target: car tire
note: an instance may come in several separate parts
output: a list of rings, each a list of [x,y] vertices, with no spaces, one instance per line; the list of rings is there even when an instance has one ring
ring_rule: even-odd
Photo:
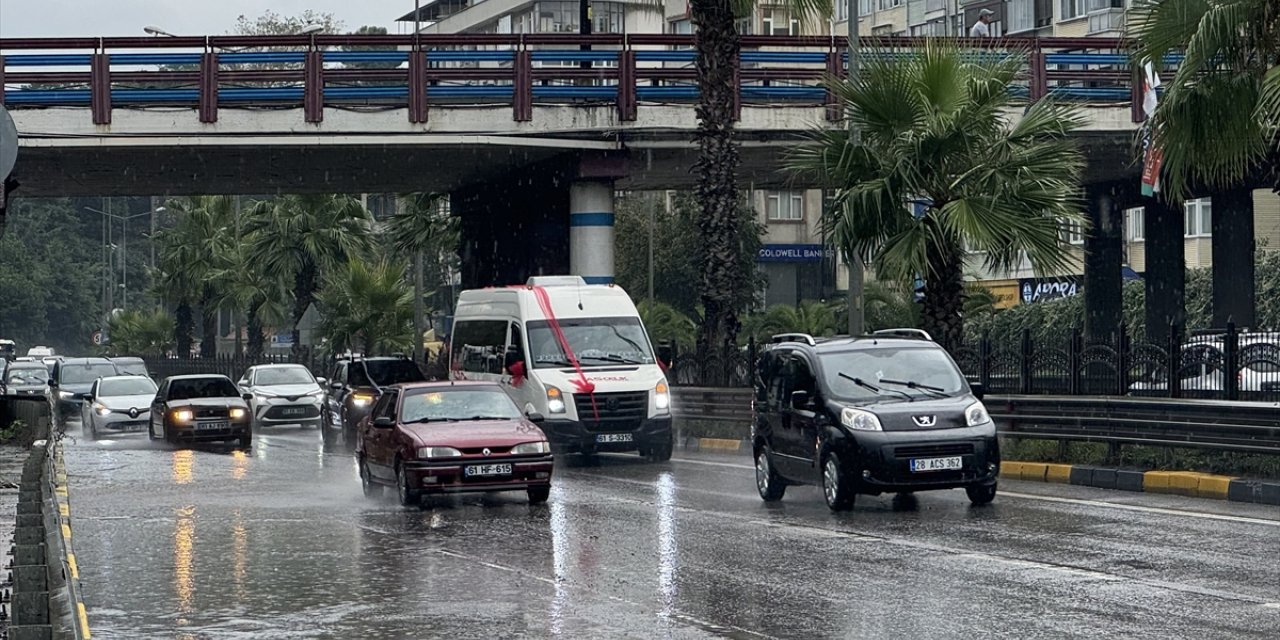
[[[663,442],[650,445],[645,452],[645,457],[651,462],[659,463],[668,461],[672,458],[673,448],[672,436],[669,433],[668,436]]]
[[[764,502],[775,502],[781,500],[785,494],[786,486],[785,480],[778,475],[771,458],[771,452],[768,446],[761,446],[756,454],[755,467],[758,493]]]
[[[835,452],[827,452],[823,458],[823,482],[823,491],[828,507],[834,512],[848,511],[853,507],[856,497],[852,480],[850,474],[846,473],[843,462]]]
[[[363,495],[367,498],[375,498],[380,497],[383,491],[382,487],[373,481],[363,457],[361,457],[359,463],[359,474]]]
[[[154,425],[149,421],[148,423],[148,427],[147,431],[149,440],[154,441],[161,439],[155,435],[154,429]]]
[[[991,503],[994,499],[997,493],[997,483],[993,482],[989,484],[984,484],[970,485],[965,487],[966,493],[972,505],[986,505]]]
[[[251,433],[238,437],[238,444],[239,448],[247,450],[252,447],[252,437]]]
[[[396,477],[397,491],[399,503],[403,506],[416,506],[420,504],[421,500],[421,495],[419,490],[413,489],[408,486],[408,477],[403,465],[397,462],[396,467]]]
[[[529,487],[527,490],[528,499],[530,504],[544,504],[549,498],[551,488],[549,484],[547,485]]]

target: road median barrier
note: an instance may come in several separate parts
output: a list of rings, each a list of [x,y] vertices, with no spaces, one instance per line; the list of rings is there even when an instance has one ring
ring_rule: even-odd
[[[1142,471],[1096,467],[1092,466],[1016,461],[1002,461],[1000,476],[1006,479],[1052,482],[1116,490],[1167,494],[1250,503],[1280,505],[1280,480],[1255,480],[1215,474],[1187,471]]]

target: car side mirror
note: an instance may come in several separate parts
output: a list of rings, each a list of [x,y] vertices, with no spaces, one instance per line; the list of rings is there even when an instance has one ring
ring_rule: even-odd
[[[537,412],[529,412],[527,416],[528,421],[535,424],[539,424],[545,422],[545,416]]]
[[[811,398],[810,395],[807,391],[793,391],[791,394],[791,405],[793,409],[803,409],[808,407]]]
[[[94,401],[94,396],[88,394],[83,397],[84,402],[86,403],[90,403]]]
[[[389,428],[393,427],[395,423],[390,417],[384,416],[379,416],[373,420],[373,426],[379,428]]]
[[[969,384],[972,395],[979,400],[983,400],[985,395],[985,386],[981,383],[973,383]]]
[[[317,384],[322,387],[327,383],[327,379],[323,377],[317,377],[316,380]]]
[[[57,388],[58,386],[56,379],[50,379],[48,382],[49,386],[53,388]]]
[[[329,383],[329,387],[334,390],[338,390],[342,389],[342,384],[340,381],[334,380]]]
[[[250,401],[254,398],[252,393],[244,393],[243,395],[242,393],[242,398],[246,401]]]

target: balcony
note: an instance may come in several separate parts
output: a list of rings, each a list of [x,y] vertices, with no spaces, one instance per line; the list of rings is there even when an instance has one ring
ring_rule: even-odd
[[[1093,35],[1111,32],[1122,32],[1125,28],[1125,13],[1124,9],[1116,8],[1108,8],[1104,9],[1092,11],[1088,14],[1088,34]]]

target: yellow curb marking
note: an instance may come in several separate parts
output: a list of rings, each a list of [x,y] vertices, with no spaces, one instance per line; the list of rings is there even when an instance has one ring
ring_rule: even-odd
[[[92,636],[90,630],[84,603],[77,603],[79,621],[83,637],[85,640],[89,640]]]
[[[1070,480],[1071,470],[1073,465],[1063,464],[1046,464],[1046,482],[1069,484]]]
[[[73,579],[78,580],[79,578],[78,566],[74,553],[68,553],[67,555],[70,572]]]
[[[742,441],[730,439],[704,438],[699,438],[699,449],[740,450]]]

